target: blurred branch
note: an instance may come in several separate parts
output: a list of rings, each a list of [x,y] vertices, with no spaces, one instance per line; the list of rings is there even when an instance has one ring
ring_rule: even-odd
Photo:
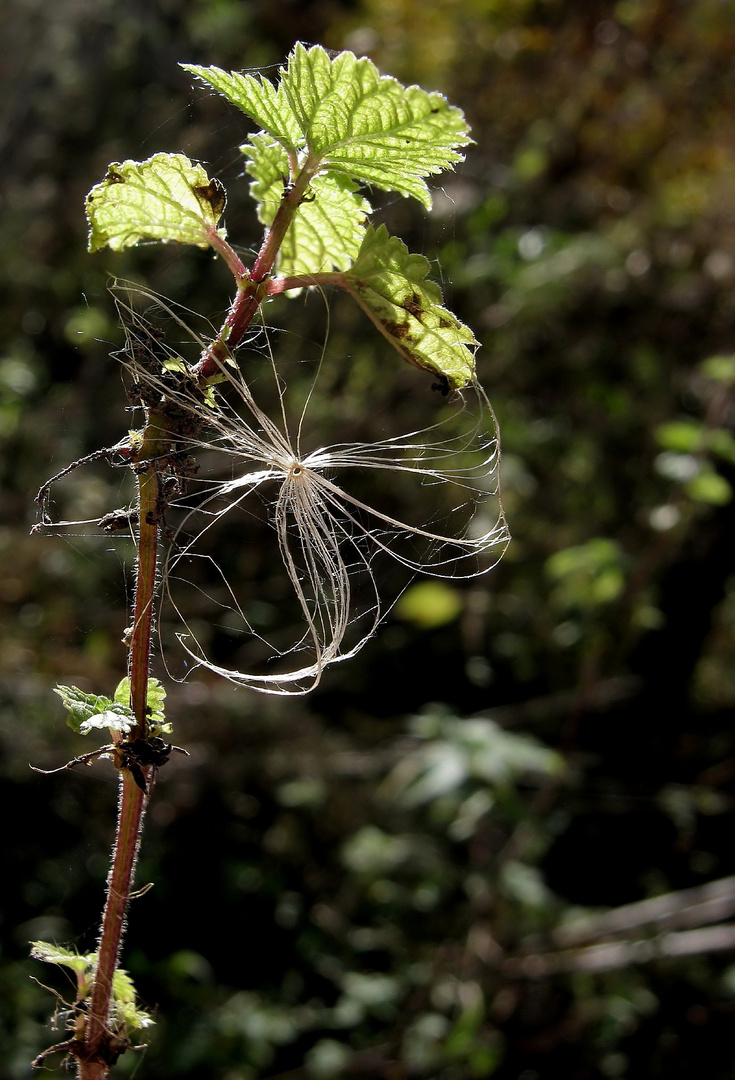
[[[670,893],[648,900],[623,906],[601,914],[584,916],[554,930],[550,936],[553,943],[563,948],[553,951],[541,951],[538,938],[528,940],[521,947],[525,955],[509,957],[501,965],[508,975],[525,978],[541,978],[565,971],[608,971],[665,957],[688,956],[735,949],[735,924],[718,922],[735,914],[735,877],[727,877],[700,887]],[[621,940],[599,940],[629,934],[639,931],[637,935]],[[694,928],[678,930],[679,926]]]
[[[602,914],[582,917],[558,928],[551,934],[554,942],[562,946],[569,946],[653,924],[662,929],[671,929],[681,927],[696,927],[708,923],[713,923],[735,914],[735,875],[715,881],[699,887],[670,893],[647,900],[622,906]]]

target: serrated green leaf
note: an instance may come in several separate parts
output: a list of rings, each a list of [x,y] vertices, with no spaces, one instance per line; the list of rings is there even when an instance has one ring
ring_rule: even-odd
[[[114,707],[92,716],[80,724],[78,733],[85,735],[94,730],[105,730],[116,731],[122,734],[128,734],[135,726],[135,719],[131,711],[123,712]]]
[[[357,256],[365,231],[365,221],[372,208],[365,198],[358,193],[357,185],[343,176],[317,175],[311,181],[307,196],[298,208],[281,246],[277,262],[279,272],[285,275],[305,275],[347,269]],[[280,206],[284,190],[284,178],[288,176],[288,156],[283,146],[266,134],[255,134],[240,149],[248,159],[246,170],[253,179],[250,190],[257,202],[259,219],[266,227],[271,225]]]
[[[288,152],[291,181],[303,165],[313,174],[325,171],[417,199],[429,209],[432,200],[424,178],[451,167],[463,158],[457,149],[471,142],[464,116],[439,93],[429,93],[416,86],[405,87],[392,77],[382,75],[370,60],[345,51],[332,58],[320,45],[308,49],[298,43],[284,68],[280,69],[281,80],[277,89],[264,77],[229,73],[218,68],[182,65],[252,118]]]
[[[91,967],[96,960],[96,954],[81,954],[57,945],[41,941],[35,941],[31,943],[31,957],[37,960],[67,967],[81,974],[88,972]]]
[[[181,64],[180,66],[210,86],[257,123],[259,127],[270,134],[294,156],[305,146],[305,138],[291,109],[285,95],[282,82],[276,89],[268,79],[260,75],[254,76],[238,72],[227,72],[218,67]]]
[[[462,158],[456,148],[469,143],[468,129],[461,110],[451,107],[441,94],[427,92],[416,86],[405,87],[392,77],[381,75],[369,58],[356,58],[352,52],[342,52],[332,60],[320,46],[307,50],[299,43],[291,55],[283,85],[285,92],[305,134],[309,152],[333,170],[339,169],[354,179],[417,198],[428,208],[432,200],[423,178],[449,168]]]
[[[156,678],[149,678],[147,688],[148,728],[149,734],[155,736],[171,733],[172,725],[165,719],[165,708],[166,690],[162,683]],[[119,683],[115,690],[114,699],[118,705],[127,706],[130,700],[130,677],[125,677]]]
[[[358,193],[356,185],[345,177],[324,175],[315,177],[310,185],[309,200],[300,205],[282,244],[277,263],[280,272],[287,275],[313,274],[325,271],[347,269],[357,256],[364,236],[366,215],[372,210],[368,202]]]
[[[135,722],[132,712],[128,706],[103,696],[88,694],[73,686],[58,685],[54,692],[60,696],[68,714],[67,725],[80,734],[88,734],[91,730],[107,727],[120,731],[129,731]],[[102,717],[107,717],[109,713],[109,721],[100,722]]]
[[[90,228],[88,249],[93,252],[107,246],[114,250],[121,250],[146,240],[185,243],[201,247],[209,246],[211,236],[217,232],[217,225],[225,206],[224,190],[219,181],[210,179],[202,166],[179,154],[159,153],[142,162],[127,160],[121,163],[112,163],[104,180],[93,187],[87,196],[85,205]]]
[[[270,225],[277,211],[290,171],[288,154],[282,144],[267,134],[261,132],[249,136],[247,143],[240,146],[240,150],[247,159],[246,172],[253,178],[249,191],[258,204],[258,217],[262,224]]]
[[[153,1026],[155,1022],[151,1014],[140,1008],[133,1002],[120,1002],[115,1005],[118,1020],[123,1020],[128,1034]]]
[[[97,963],[97,953],[80,954],[64,947],[41,941],[31,942],[31,957],[39,961],[56,964],[73,970],[78,975],[78,999],[83,1000],[90,990],[90,976]],[[118,968],[113,976],[112,993],[113,1019],[118,1023],[123,1022],[129,1034],[137,1030],[151,1026],[154,1022],[153,1018],[136,1004],[136,993],[132,979],[124,969]]]
[[[424,256],[410,253],[401,240],[389,234],[383,225],[376,230],[369,227],[355,263],[346,273],[339,275],[339,282],[349,291],[388,340],[408,362],[446,379],[451,388],[460,388],[471,382],[475,375],[474,351],[478,344],[472,332],[442,305],[442,295],[438,286],[427,278],[430,267]]]
[[[150,1014],[136,1005],[136,991],[131,977],[125,970],[118,968],[115,972],[113,979],[113,999],[118,1019],[122,1019],[125,1023],[128,1033],[154,1025],[154,1020]]]

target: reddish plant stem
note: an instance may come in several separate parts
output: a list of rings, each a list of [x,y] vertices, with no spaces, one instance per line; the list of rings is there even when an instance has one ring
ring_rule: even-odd
[[[292,289],[301,289],[309,287],[325,285],[347,288],[349,284],[349,277],[345,272],[339,271],[319,272],[307,275],[280,276],[269,280],[266,285],[266,290],[269,297],[281,294]]]
[[[113,980],[118,961],[140,839],[142,822],[148,796],[136,785],[130,772],[126,770],[121,773],[121,785],[118,812],[118,828],[108,884],[99,945],[98,959],[88,1017],[85,1042],[86,1059],[79,1062],[79,1080],[98,1080],[107,1075],[110,1064],[114,1063],[115,1034],[110,1028],[108,1021],[113,988]]]
[[[276,258],[296,211],[303,200],[311,180],[316,170],[313,164],[306,162],[295,181],[285,189],[280,205],[254,264],[251,276],[255,282],[262,282],[271,271]]]
[[[114,975],[118,962],[140,839],[147,796],[135,782],[130,770],[121,770],[118,825],[100,934],[97,963],[85,1035],[85,1059],[79,1062],[79,1080],[101,1080],[109,1070],[110,1059],[114,1060],[114,1036],[109,1023]],[[137,451],[139,532],[134,614],[130,653],[131,706],[136,718],[136,726],[126,737],[131,740],[147,737],[147,691],[150,663],[159,533],[159,483],[154,461],[163,450],[162,437],[166,435],[157,417],[149,415],[140,446]]]
[[[220,235],[216,228],[212,227],[207,233],[211,246],[229,267],[236,279],[247,279],[248,275],[247,269],[237,254],[224,237]]]
[[[272,270],[279,250],[298,207],[303,200],[311,180],[316,170],[316,164],[307,162],[301,170],[296,180],[286,188],[278,210],[248,277],[236,275],[238,282],[238,292],[231,306],[219,336],[205,352],[193,370],[192,375],[203,383],[220,373],[221,365],[243,339],[260,305],[268,294],[267,279]]]

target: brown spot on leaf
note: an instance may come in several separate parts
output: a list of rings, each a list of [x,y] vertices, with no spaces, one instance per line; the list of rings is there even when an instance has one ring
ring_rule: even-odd
[[[124,177],[119,173],[115,167],[111,165],[108,170],[104,180],[109,183],[124,183]]]
[[[419,320],[424,312],[421,301],[421,297],[418,293],[414,292],[405,298],[401,306],[411,315]]]
[[[386,321],[384,324],[387,331],[392,336],[400,340],[407,338],[409,331],[408,323],[399,323],[391,321]]]
[[[207,202],[211,208],[215,218],[219,218],[225,209],[227,198],[224,186],[218,179],[214,178],[205,186],[195,186],[191,189],[199,200]]]

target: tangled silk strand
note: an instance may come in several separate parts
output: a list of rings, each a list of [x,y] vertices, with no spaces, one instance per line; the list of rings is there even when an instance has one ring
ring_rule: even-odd
[[[199,415],[203,433],[180,448],[214,463],[210,475],[191,481],[187,493],[171,500],[170,507],[179,517],[163,568],[163,591],[187,629],[176,636],[191,661],[231,681],[267,693],[305,693],[317,685],[326,666],[353,657],[371,637],[390,604],[385,602],[373,565],[376,555],[386,554],[410,571],[451,578],[470,578],[486,572],[498,562],[508,543],[508,532],[497,497],[498,440],[494,414],[480,386],[470,387],[466,399],[457,394],[454,413],[429,428],[370,443],[334,443],[306,453],[302,449],[313,386],[299,415],[296,438],[291,437],[286,404],[287,390],[269,357],[276,406],[263,410],[236,366],[222,365],[223,383],[212,406],[205,406],[183,387],[162,386],[170,399]],[[202,546],[215,526],[222,537],[236,534],[235,510],[249,510],[256,492],[265,497],[270,525],[275,529],[279,554],[302,616],[302,632],[289,649],[276,648],[257,632],[237,600],[237,587]],[[214,663],[199,640],[197,629],[176,595],[192,566],[204,571],[204,583],[193,586],[210,600],[217,589],[227,600],[217,602],[238,620],[238,630],[265,648],[265,671],[246,671]],[[370,505],[337,481],[343,473],[354,479],[367,470],[385,472],[385,490],[389,492],[392,476],[411,477],[428,492],[433,507],[442,501],[436,488],[450,485],[454,500],[445,515],[459,519],[456,533],[410,523]],[[157,376],[130,363],[130,347],[126,357],[135,379],[156,383]],[[133,309],[124,304],[129,335],[138,335]],[[152,294],[143,294],[156,302],[183,328],[184,320]],[[281,671],[284,656],[297,653],[304,661]],[[462,431],[454,430],[457,417],[465,422]],[[494,506],[488,522],[486,504]]]

